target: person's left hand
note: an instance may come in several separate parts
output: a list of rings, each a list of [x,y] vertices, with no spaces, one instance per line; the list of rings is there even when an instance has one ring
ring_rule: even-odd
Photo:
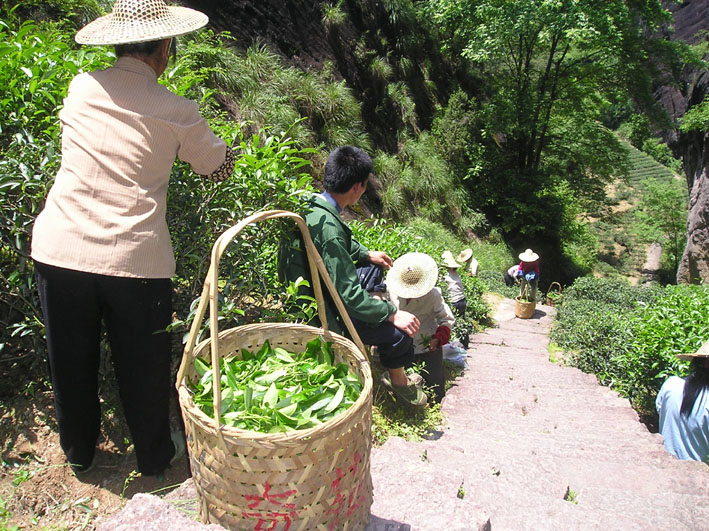
[[[435,350],[438,348],[440,341],[439,343],[439,339],[435,338],[432,338],[429,344],[430,348],[430,350]]]
[[[374,264],[379,265],[385,269],[389,269],[393,265],[393,261],[385,252],[381,251],[373,251],[369,250],[368,255],[369,261]]]

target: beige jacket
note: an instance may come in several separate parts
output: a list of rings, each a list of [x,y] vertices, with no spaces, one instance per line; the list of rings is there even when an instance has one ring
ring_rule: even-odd
[[[418,334],[414,338],[414,347],[416,353],[424,352],[428,349],[422,337],[425,336],[429,339],[439,326],[444,325],[452,330],[455,320],[454,316],[449,306],[445,303],[440,288],[434,287],[430,292],[422,297],[411,299],[401,299],[392,293],[390,293],[391,302],[400,310],[406,311],[416,315],[421,324]]]
[[[158,83],[156,74],[148,64],[134,58],[121,57],[113,67],[105,70],[80,74],[73,79],[59,116],[62,128],[62,162],[45,204],[34,225],[31,253],[33,259],[46,264],[85,272],[124,277],[153,278],[171,278],[175,271],[175,262],[166,220],[166,194],[172,167],[176,157],[190,164],[195,173],[207,175],[221,167],[226,157],[226,143],[214,135],[195,102],[174,94]]]

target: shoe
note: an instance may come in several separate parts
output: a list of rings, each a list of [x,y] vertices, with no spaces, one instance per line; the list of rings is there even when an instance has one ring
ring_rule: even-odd
[[[70,465],[72,470],[77,477],[83,477],[90,473],[95,467],[95,458],[87,468],[81,465],[75,464]]]
[[[415,387],[422,387],[424,384],[424,379],[421,374],[415,373],[411,373],[407,374],[409,380],[417,386]]]
[[[181,431],[172,431],[170,435],[172,441],[175,448],[175,454],[170,460],[169,464],[172,465],[180,459],[185,456],[186,448],[185,433]]]
[[[421,407],[426,405],[428,398],[419,385],[416,385],[410,377],[408,385],[402,386],[392,385],[388,371],[385,371],[380,378],[382,385],[394,394],[397,399],[415,407]]]

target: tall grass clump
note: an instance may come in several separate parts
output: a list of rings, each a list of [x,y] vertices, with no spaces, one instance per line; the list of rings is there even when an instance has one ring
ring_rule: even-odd
[[[468,208],[469,199],[464,188],[458,185],[450,168],[439,152],[437,144],[432,136],[425,132],[416,137],[405,141],[398,154],[394,155],[378,152],[374,159],[375,171],[382,182],[383,190],[381,197],[385,214],[395,220],[402,221],[412,216],[420,216],[450,228],[460,235],[473,233],[485,230],[487,226],[485,216]]]
[[[237,120],[250,124],[250,130],[254,132],[266,127],[277,134],[288,132],[288,136],[300,147],[314,146],[322,143],[327,150],[343,144],[357,145],[371,151],[371,142],[365,130],[359,103],[344,82],[333,80],[329,67],[319,71],[303,71],[286,65],[280,56],[263,43],[254,43],[245,50],[237,49],[235,40],[227,33],[215,34],[209,30],[186,37],[180,52],[183,58],[179,65],[183,72],[190,70],[202,79],[198,86],[201,94],[193,98],[198,100],[218,94],[220,101],[225,103]]]

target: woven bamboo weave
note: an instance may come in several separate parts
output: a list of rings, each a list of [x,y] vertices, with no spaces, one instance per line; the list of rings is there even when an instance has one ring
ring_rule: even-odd
[[[177,378],[177,386],[186,432],[192,473],[200,504],[200,517],[204,523],[216,523],[230,529],[274,530],[337,529],[363,529],[368,522],[372,496],[370,469],[371,435],[372,375],[360,341],[345,312],[343,318],[354,341],[328,331],[318,276],[322,278],[342,313],[344,308],[312,242],[303,219],[288,211],[269,211],[247,218],[221,236],[214,245],[211,264]],[[240,354],[241,349],[256,351],[266,342],[293,352],[302,352],[307,342],[319,336],[331,342],[336,362],[345,362],[363,382],[363,390],[355,404],[336,417],[314,428],[289,432],[269,434],[227,427],[220,424],[218,414],[212,419],[194,405],[190,386],[198,378],[193,361],[198,356],[217,366],[222,358]],[[254,323],[218,332],[216,319],[217,285],[216,273],[221,254],[228,243],[249,223],[275,217],[289,217],[295,220],[305,240],[322,328],[290,323]],[[196,340],[206,309],[206,298],[210,305],[210,337],[196,345]],[[215,413],[221,410],[221,393],[216,370],[213,381]]]
[[[516,297],[515,302],[515,317],[523,319],[527,319],[531,318],[534,314],[536,305],[536,301],[528,301],[527,298],[528,288],[526,285],[522,294]]]

